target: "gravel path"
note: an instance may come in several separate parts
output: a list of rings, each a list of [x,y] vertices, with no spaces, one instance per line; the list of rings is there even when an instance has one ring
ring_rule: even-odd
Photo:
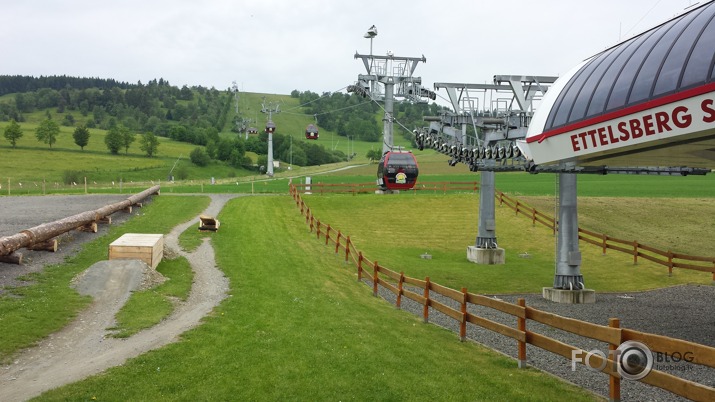
[[[619,318],[621,327],[678,338],[715,347],[715,286],[696,286],[672,287],[653,291],[623,294],[597,293],[597,302],[593,304],[570,305],[551,302],[536,294],[491,296],[514,304],[519,297],[525,298],[527,306],[564,316],[607,326],[609,318]],[[579,364],[573,372],[570,360],[531,345],[527,345],[527,364],[557,376],[608,398],[608,375],[591,371]],[[621,401],[681,401],[685,399],[666,391],[634,381],[622,380],[621,385]],[[467,325],[467,335],[469,339],[516,359],[516,341],[472,324]],[[559,340],[587,351],[596,349],[607,352],[607,344],[548,327],[532,321],[527,321],[527,329]],[[701,365],[670,364],[662,371],[710,386],[715,388],[715,371]],[[467,310],[482,317],[516,328],[516,318],[485,307],[469,305]],[[458,334],[459,326],[456,321],[430,307],[429,318],[430,323],[449,329]],[[403,296],[401,308],[421,317],[423,306]],[[396,298],[392,292],[380,286],[378,295],[394,305]],[[450,299],[432,293],[431,297],[458,310],[459,304]],[[365,284],[372,287],[372,280],[364,280]],[[420,288],[416,293],[423,294]]]
[[[112,261],[101,262],[92,266],[84,276],[78,280],[77,286],[81,293],[96,296],[93,304],[79,315],[69,326],[41,341],[39,345],[24,352],[11,364],[0,369],[0,401],[22,401],[38,395],[43,392],[101,372],[110,367],[121,365],[128,359],[177,340],[180,334],[199,324],[200,320],[225,298],[228,290],[228,281],[215,264],[214,253],[209,241],[205,241],[193,253],[186,253],[178,247],[178,236],[190,226],[196,225],[197,217],[176,227],[165,237],[165,247],[168,252],[186,256],[195,272],[191,291],[187,300],[179,304],[171,316],[152,328],[143,331],[127,339],[111,338],[106,328],[112,325],[115,314],[128,297],[130,291],[140,285],[142,273],[149,271],[144,263],[137,262],[123,262],[105,269]],[[202,214],[216,216],[227,201],[237,195],[211,195],[211,204]]]

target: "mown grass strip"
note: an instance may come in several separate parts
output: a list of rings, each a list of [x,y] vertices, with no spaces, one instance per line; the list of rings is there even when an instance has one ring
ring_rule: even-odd
[[[176,301],[185,301],[190,293],[193,277],[193,273],[187,259],[183,257],[172,259],[165,259],[157,266],[157,270],[165,278],[164,282],[150,289],[133,292],[129,299],[116,315],[116,325],[111,329],[115,331],[113,336],[119,338],[126,338],[144,329],[152,327],[166,318],[173,312]]]
[[[389,196],[362,195],[358,196],[336,194],[302,196],[316,218],[351,237],[353,244],[367,257],[396,272],[404,271],[406,275],[420,279],[430,276],[431,280],[454,289],[465,287],[471,292],[491,294],[510,293],[540,293],[542,288],[553,284],[556,240],[551,230],[539,225],[533,226],[528,218],[515,215],[514,211],[506,207],[496,207],[497,242],[506,251],[506,265],[477,265],[466,260],[466,247],[475,243],[478,219],[478,196],[467,194],[413,196],[409,194]],[[710,284],[711,276],[697,271],[677,270],[669,278],[667,268],[644,260],[635,265],[628,254],[610,251],[604,257],[601,248],[582,243],[580,247],[582,255],[581,269],[587,287],[595,289],[599,292],[645,290],[689,283]],[[602,207],[586,209],[592,220],[610,221],[622,228],[627,220],[623,216],[630,216],[627,202],[612,201],[619,207],[614,214],[607,211],[609,203],[602,200]],[[650,222],[641,221],[631,228],[630,235],[646,244],[651,237],[650,233],[659,233],[658,218]],[[677,242],[687,244],[709,244],[697,232],[679,231]],[[679,200],[666,200],[657,202],[669,202],[675,210]],[[425,253],[432,254],[432,259],[424,259],[419,256]]]
[[[40,400],[71,400],[88,399],[107,400],[395,400],[593,400],[591,395],[538,371],[517,369],[514,361],[469,342],[463,343],[450,331],[431,325],[372,296],[370,289],[357,282],[352,268],[348,268],[322,243],[309,234],[289,197],[245,197],[232,201],[219,216],[222,229],[211,238],[217,249],[217,262],[231,281],[231,294],[202,325],[186,333],[179,342],[141,356],[104,374],[44,394]]]

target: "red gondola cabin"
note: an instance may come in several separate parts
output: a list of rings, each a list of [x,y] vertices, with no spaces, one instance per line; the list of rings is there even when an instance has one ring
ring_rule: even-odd
[[[306,129],[305,132],[305,137],[306,139],[317,140],[319,137],[319,132],[317,127],[313,124],[309,124]]]
[[[377,183],[380,188],[392,190],[411,189],[416,183],[418,175],[418,165],[416,159],[412,153],[407,151],[388,151],[383,155],[378,166],[377,177]]]

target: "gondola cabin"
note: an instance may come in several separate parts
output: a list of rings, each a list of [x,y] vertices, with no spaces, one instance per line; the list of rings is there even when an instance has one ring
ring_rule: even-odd
[[[306,128],[305,133],[305,138],[308,139],[313,140],[317,140],[319,137],[319,132],[317,127],[313,124],[309,124]]]
[[[379,187],[383,189],[396,190],[409,189],[413,188],[416,183],[418,175],[418,165],[415,157],[411,152],[405,151],[389,151],[384,154],[379,163],[377,174],[377,183]]]

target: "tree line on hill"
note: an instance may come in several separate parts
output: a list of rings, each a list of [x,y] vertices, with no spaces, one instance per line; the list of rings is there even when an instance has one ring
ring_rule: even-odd
[[[212,160],[223,162],[235,167],[250,167],[254,164],[244,155],[248,150],[259,155],[258,165],[266,163],[267,145],[265,133],[244,140],[242,135],[224,139],[218,134],[226,129],[230,113],[233,96],[232,91],[198,86],[177,88],[162,78],[133,84],[107,79],[60,76],[0,76],[0,95],[10,95],[0,102],[0,121],[25,122],[31,113],[45,111],[46,119],[41,122],[35,132],[36,139],[52,147],[59,132],[57,124],[76,127],[74,135],[75,143],[83,149],[89,141],[89,128],[106,129],[105,144],[111,153],[116,154],[122,149],[127,152],[137,133],[141,134],[139,147],[150,157],[158,152],[158,136],[198,145],[191,160],[198,165],[208,164]],[[302,92],[295,90],[290,95],[299,98],[306,114],[316,116],[319,127],[353,139],[379,142],[382,136],[382,128],[376,117],[382,112],[380,106],[358,96],[336,92],[321,95],[308,91]],[[290,141],[288,136],[274,133],[274,158],[302,166],[325,164],[349,159],[342,151],[326,149],[321,145],[304,141]],[[395,103],[395,117],[403,126],[416,127],[423,125],[422,115],[438,114],[442,107],[435,105],[402,103]],[[13,146],[22,135],[22,129],[12,124],[6,127],[5,137]],[[412,139],[411,132],[397,128],[407,138]],[[56,112],[55,119],[50,111]]]

